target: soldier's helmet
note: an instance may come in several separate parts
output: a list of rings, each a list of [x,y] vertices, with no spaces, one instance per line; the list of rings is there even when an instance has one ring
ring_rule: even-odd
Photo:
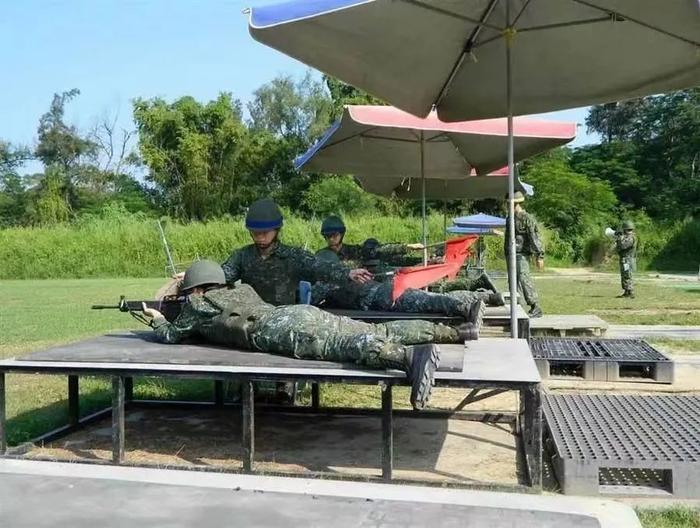
[[[321,235],[326,236],[335,233],[345,234],[346,230],[346,227],[343,221],[340,217],[335,215],[331,215],[324,219],[321,226]]]
[[[364,241],[361,247],[361,254],[364,260],[369,260],[377,258],[377,250],[380,245],[379,241],[375,238],[369,238]]]
[[[248,230],[257,231],[267,231],[281,228],[283,224],[283,216],[281,211],[277,204],[270,198],[267,198],[258,200],[251,205],[248,210],[245,221],[245,226]]]
[[[633,231],[635,228],[633,222],[629,220],[625,220],[622,224],[622,227],[623,231]]]
[[[225,285],[226,281],[223,269],[218,263],[208,260],[203,260],[193,263],[186,271],[180,290],[184,292],[199,286],[210,285]]]

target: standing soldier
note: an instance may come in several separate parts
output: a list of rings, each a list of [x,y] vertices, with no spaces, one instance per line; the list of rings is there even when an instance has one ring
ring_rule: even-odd
[[[622,291],[624,292],[618,297],[623,298],[634,298],[632,273],[636,267],[636,250],[637,242],[634,230],[634,226],[631,221],[627,220],[622,223],[622,232],[615,232],[615,245],[619,258]]]
[[[159,311],[143,306],[144,315],[151,318],[150,324],[160,342],[172,344],[179,343],[188,338],[197,336],[215,344],[236,348],[282,355],[299,359],[308,359],[352,363],[368,368],[403,370],[412,386],[410,401],[415,409],[423,409],[427,404],[440,357],[440,350],[431,343],[459,341],[460,335],[456,330],[446,326],[418,320],[389,322],[375,325],[333,315],[310,305],[274,306],[263,301],[253,288],[245,284],[232,288],[226,288],[226,278],[220,266],[215,262],[204,260],[195,263],[186,271],[179,293],[187,296],[187,301],[178,317],[169,323]]]
[[[254,243],[234,251],[222,266],[228,284],[232,285],[239,280],[245,284],[249,284],[265,302],[275,305],[295,304],[300,281],[314,282],[324,280],[332,283],[348,281],[365,282],[371,278],[371,274],[363,269],[350,269],[337,263],[330,263],[321,261],[305,250],[283,244],[278,240],[279,232],[283,224],[283,215],[276,203],[270,199],[261,199],[251,205],[246,216],[245,225],[249,231]]]
[[[529,259],[534,256],[538,270],[542,270],[544,266],[544,250],[535,218],[524,210],[521,204],[526,200],[522,192],[516,191],[514,195],[516,267],[516,280],[518,288],[522,293],[526,302],[530,307],[529,316],[533,318],[541,317],[543,313],[538,301],[538,297],[533,280],[530,274]],[[508,236],[506,236],[504,248],[507,263],[509,263],[510,245]],[[509,216],[506,220],[506,233],[509,233],[511,219]]]

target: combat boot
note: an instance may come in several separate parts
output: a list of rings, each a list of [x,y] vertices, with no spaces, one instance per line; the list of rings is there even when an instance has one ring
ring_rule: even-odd
[[[538,318],[543,316],[543,312],[541,308],[538,304],[534,304],[536,305],[532,305],[530,310],[528,314],[530,318]]]
[[[440,357],[440,350],[438,346],[433,344],[423,344],[404,347],[407,367],[406,371],[407,377],[411,384],[411,389],[410,402],[415,410],[423,410],[427,405],[431,395],[435,373],[439,367]]]
[[[488,298],[486,301],[489,306],[505,306],[505,300],[503,294],[499,292],[493,292],[489,294]]]
[[[478,333],[481,329],[486,310],[486,306],[483,300],[478,300],[471,304],[471,305],[466,316],[468,322],[473,324]]]
[[[479,336],[479,333],[473,323],[463,323],[457,327],[457,331],[459,335],[460,342],[463,342],[473,340],[478,340]]]
[[[472,284],[472,288],[477,289],[483,289],[488,290],[494,292],[498,291],[495,285],[490,278],[486,273],[481,273],[475,280]]]

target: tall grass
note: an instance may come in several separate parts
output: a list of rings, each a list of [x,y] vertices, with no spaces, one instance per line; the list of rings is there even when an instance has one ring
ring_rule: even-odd
[[[108,277],[156,277],[165,275],[166,259],[157,226],[156,220],[137,215],[121,214],[100,218],[90,217],[72,224],[65,224],[52,227],[14,228],[0,230],[0,279],[26,279]],[[164,229],[175,262],[187,263],[196,258],[209,258],[223,262],[234,249],[250,243],[249,233],[244,229],[243,218],[230,217],[206,222],[195,222],[186,224],[170,221],[164,222]],[[345,218],[348,229],[346,240],[351,243],[359,243],[369,236],[373,236],[384,242],[401,241],[420,241],[421,221],[417,218],[367,216],[360,218]],[[281,237],[284,242],[314,251],[324,245],[320,232],[320,220],[307,220],[287,216]],[[440,240],[443,226],[442,216],[436,215],[428,218],[429,238],[434,241]]]
[[[101,216],[86,216],[75,222],[50,227],[13,228],[0,230],[0,279],[17,279],[131,277],[156,277],[165,275],[166,259],[155,219],[118,210],[108,210]],[[217,220],[184,224],[174,221],[164,222],[166,235],[176,263],[187,263],[198,257],[224,261],[232,250],[251,242],[240,217],[226,217]],[[658,269],[697,270],[700,242],[700,222],[694,221],[659,229],[656,225],[640,226],[640,267],[650,265]],[[368,237],[374,237],[383,242],[402,242],[421,241],[421,219],[416,217],[364,215],[345,218],[348,229],[345,241],[358,244]],[[287,215],[281,237],[284,242],[314,251],[325,244],[319,232],[320,219],[309,220]],[[574,252],[570,243],[551,230],[543,229],[548,266],[571,265]],[[486,250],[490,268],[503,268],[503,237],[487,237]],[[443,240],[443,217],[437,213],[427,218],[428,238],[431,243]],[[599,236],[587,243],[592,247],[610,242]]]

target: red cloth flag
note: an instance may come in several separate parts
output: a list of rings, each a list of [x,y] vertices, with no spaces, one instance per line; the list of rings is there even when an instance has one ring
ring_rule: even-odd
[[[432,265],[406,267],[399,269],[394,277],[392,295],[392,300],[396,301],[407,288],[422,288],[444,278],[454,279],[467,258],[471,252],[471,247],[478,240],[478,236],[470,235],[447,240],[446,245],[444,263]]]

